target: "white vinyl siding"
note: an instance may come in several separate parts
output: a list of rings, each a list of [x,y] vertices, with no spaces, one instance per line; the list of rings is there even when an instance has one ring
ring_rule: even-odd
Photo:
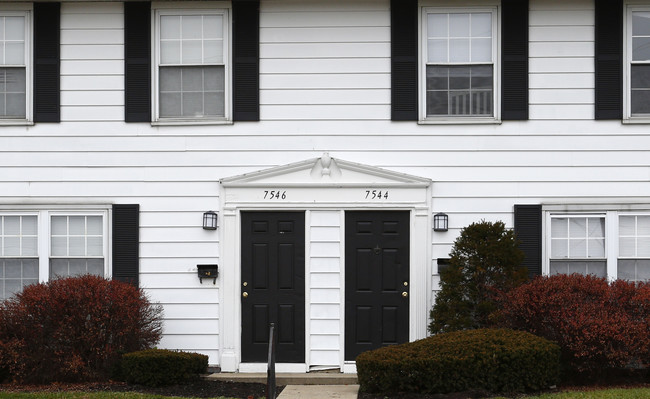
[[[529,110],[530,120],[594,120],[594,107],[594,3],[590,0],[574,0],[567,2],[551,2],[544,0],[530,0],[529,29]]]
[[[124,120],[124,4],[119,2],[85,3],[61,2],[61,48],[60,84],[61,122],[82,122],[86,121],[103,122],[120,122]]]
[[[362,130],[367,122],[390,121],[390,16],[388,0],[376,1],[345,0],[296,2],[284,0],[260,2],[260,115],[262,120],[287,126],[308,123],[339,125],[342,121],[358,122]]]
[[[309,262],[309,316],[309,340],[310,344],[309,359],[309,366],[338,366],[343,355],[341,344],[342,340],[341,327],[342,320],[341,303],[343,296],[341,284],[341,267],[342,263],[341,244],[342,229],[341,222],[341,213],[337,211],[310,211],[309,216],[310,225],[309,230],[310,243]]]

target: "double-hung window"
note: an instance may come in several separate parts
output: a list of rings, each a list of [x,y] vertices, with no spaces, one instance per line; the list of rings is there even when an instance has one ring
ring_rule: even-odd
[[[625,96],[626,112],[626,117],[631,118],[646,119],[650,118],[650,7],[631,6],[627,8],[626,19],[626,44],[625,48],[626,60],[625,76],[626,86]]]
[[[228,100],[229,82],[229,18],[227,9],[182,9],[160,8],[155,10],[155,20],[154,24],[155,38],[154,87],[156,87],[154,113],[157,122],[211,122],[228,121],[230,117],[230,105]]]
[[[104,276],[104,224],[102,215],[52,215],[50,226],[51,231],[50,236],[51,243],[50,266],[50,278],[65,277],[84,274],[91,274]]]
[[[31,210],[23,212],[17,211],[0,212],[0,300],[5,299],[18,292],[28,285],[53,279],[88,274],[107,276],[107,265],[108,229],[107,218],[108,214],[106,210],[92,210],[71,212],[60,210]]]
[[[422,28],[423,34],[422,42],[423,64],[422,72],[425,85],[422,97],[422,119],[436,121],[450,120],[455,121],[462,120],[475,121],[479,119],[494,120],[498,112],[497,95],[498,57],[497,46],[498,32],[497,25],[498,13],[495,7],[489,8],[447,9],[437,8],[425,8],[423,14]]]
[[[571,274],[575,273],[584,274],[591,274],[601,277],[607,276],[605,215],[551,215],[550,257],[550,274]]]
[[[619,246],[617,266],[618,272],[618,278],[633,281],[646,281],[650,280],[650,215],[632,215],[623,214],[619,216],[619,223],[618,227],[619,235]]]
[[[25,286],[38,282],[39,270],[37,219],[37,215],[11,214],[0,215],[0,299],[5,299],[14,294],[21,291]]]
[[[575,209],[585,213],[567,213],[563,210],[554,211],[553,208],[566,208],[566,206],[548,205],[546,217],[546,266],[549,274],[590,274],[600,277],[606,277],[611,280],[618,279],[633,281],[650,281],[650,210],[641,205],[629,205],[621,207],[613,205],[599,205],[588,207],[578,205]]]
[[[30,68],[30,11],[5,11],[0,7],[0,123],[24,121],[29,118],[29,108],[28,100]]]

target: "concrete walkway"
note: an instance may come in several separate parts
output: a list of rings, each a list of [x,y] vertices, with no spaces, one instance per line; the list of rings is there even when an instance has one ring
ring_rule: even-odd
[[[351,385],[358,384],[357,374],[347,374],[335,372],[311,372],[309,373],[276,373],[276,385],[316,385],[320,386],[327,385]],[[252,382],[265,384],[267,381],[267,373],[215,373],[203,378],[210,380],[216,380],[238,382]]]
[[[328,399],[332,398],[343,399],[357,399],[359,386],[356,374],[345,374],[337,372],[312,372],[308,373],[280,373],[276,374],[276,385],[285,385],[285,387],[277,399]],[[252,382],[265,384],[267,379],[267,373],[215,373],[203,378],[210,380],[215,380],[241,382]]]
[[[358,393],[359,385],[287,385],[278,397],[278,399],[328,399],[332,398],[347,399],[357,399]]]

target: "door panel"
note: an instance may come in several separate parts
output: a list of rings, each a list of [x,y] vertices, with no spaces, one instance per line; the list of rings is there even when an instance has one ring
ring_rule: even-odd
[[[356,211],[346,212],[345,255],[345,301],[345,360],[353,360],[362,352],[383,346],[407,342],[409,335],[409,238],[410,215],[408,211]]]
[[[305,359],[305,232],[304,212],[241,212],[242,229],[241,266],[242,333],[241,337],[242,351],[242,362],[266,362],[268,354],[269,323],[275,323],[277,336],[276,357],[277,362],[292,363],[303,363]]]

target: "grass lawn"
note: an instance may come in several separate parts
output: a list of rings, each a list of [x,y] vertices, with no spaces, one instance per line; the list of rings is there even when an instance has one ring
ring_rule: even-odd
[[[14,393],[0,392],[0,399],[74,399],[148,399],[169,399],[173,398],[184,399],[189,399],[187,398],[136,393],[106,392],[95,392],[91,393],[77,392],[63,392],[23,393]],[[225,397],[216,397],[213,399],[230,399]]]
[[[610,389],[586,391],[577,391],[546,394],[526,397],[526,399],[641,399],[650,398],[650,388],[619,388],[615,389]]]
[[[90,393],[80,392],[62,392],[22,393],[16,393],[0,392],[0,399],[103,399],[162,399],[181,398],[175,397],[136,393],[104,392],[94,392]],[[579,391],[545,394],[537,396],[528,396],[524,399],[641,399],[650,398],[650,388],[619,388],[613,389],[587,391]],[[230,399],[223,397],[216,397],[213,399]],[[505,398],[493,398],[496,399],[507,399]]]

